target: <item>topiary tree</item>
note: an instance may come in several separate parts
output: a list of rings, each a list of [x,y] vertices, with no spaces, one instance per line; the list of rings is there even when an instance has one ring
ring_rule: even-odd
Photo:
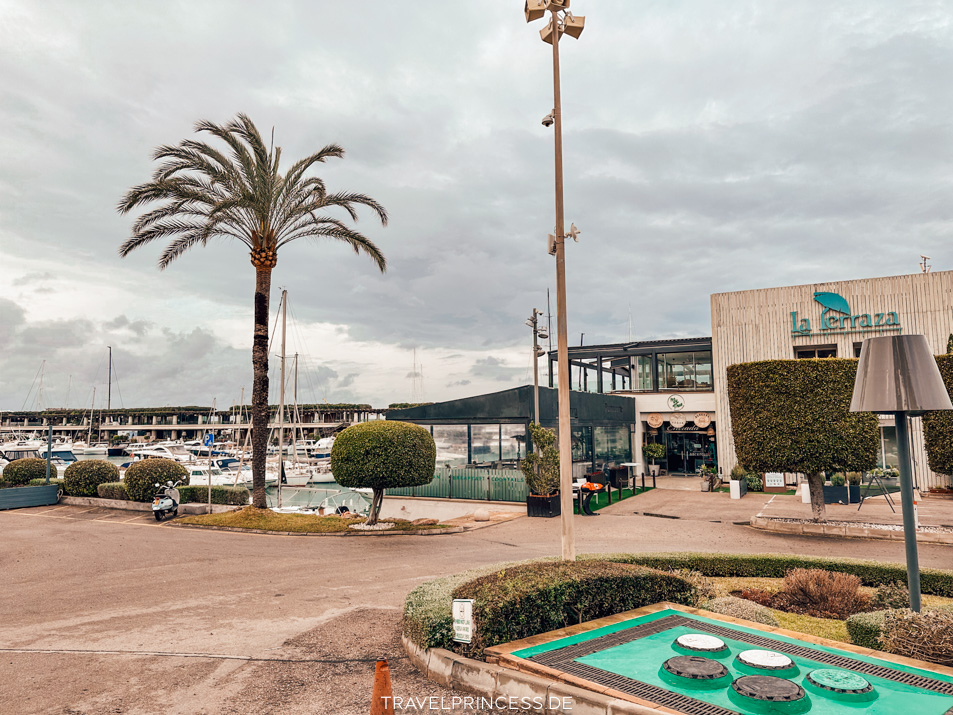
[[[642,447],[643,456],[651,461],[654,466],[656,460],[665,458],[666,453],[666,448],[664,444],[658,443],[647,443]]]
[[[870,413],[851,413],[849,409],[856,373],[857,359],[806,359],[764,361],[729,366],[727,371],[729,402],[734,442],[739,463],[755,472],[798,472],[807,475],[814,521],[826,521],[823,493],[823,472],[848,471],[865,471],[874,467],[880,442],[877,417]]]
[[[71,496],[98,497],[98,488],[100,484],[119,481],[120,477],[119,470],[117,466],[105,460],[86,460],[75,462],[68,466],[64,473],[64,493]]]
[[[925,414],[923,420],[925,441],[929,467],[932,471],[947,475],[953,475],[953,411],[933,411]],[[953,353],[942,356],[937,356],[936,360],[948,392],[953,396]]]
[[[541,496],[550,496],[558,493],[560,484],[559,461],[559,454],[556,445],[556,435],[554,431],[543,427],[536,423],[530,423],[529,430],[534,448],[520,463],[520,467],[530,494]]]
[[[953,354],[953,333],[951,333],[948,339],[947,347],[946,352],[948,354]]]
[[[435,474],[436,452],[435,444],[428,430],[418,425],[396,421],[376,421],[354,425],[346,429],[336,437],[331,453],[331,469],[336,483],[349,488],[369,488],[373,490],[373,498],[366,524],[376,525],[385,489],[426,485],[431,482]]]
[[[128,498],[133,501],[145,502],[151,501],[155,493],[155,483],[163,484],[168,481],[176,482],[181,480],[185,484],[189,484],[189,477],[188,472],[184,467],[174,460],[162,458],[151,458],[135,462],[127,468],[122,478]]]
[[[38,458],[23,458],[12,461],[3,469],[2,476],[4,481],[17,486],[26,485],[32,480],[37,479],[45,479],[46,475],[46,460]],[[56,472],[55,467],[51,467],[51,477],[56,477]]]

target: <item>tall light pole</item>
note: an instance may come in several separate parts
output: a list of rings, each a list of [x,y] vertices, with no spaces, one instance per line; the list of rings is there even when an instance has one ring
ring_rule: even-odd
[[[559,56],[559,40],[564,33],[578,39],[584,26],[584,17],[574,17],[567,11],[571,0],[526,0],[524,10],[527,23],[542,18],[548,10],[551,14],[549,23],[540,33],[542,40],[553,46],[554,108],[543,120],[544,126],[553,126],[555,142],[555,230],[554,245],[556,261],[557,319],[558,422],[560,466],[560,491],[562,559],[569,561],[575,560],[572,496],[572,466],[569,371],[565,274],[565,238],[563,186],[562,137]]]
[[[530,317],[525,324],[532,328],[533,332],[533,357],[534,379],[534,422],[539,424],[540,420],[539,413],[539,403],[538,358],[546,352],[538,343],[538,339],[544,339],[548,338],[548,333],[546,329],[538,326],[538,317],[544,314],[535,307]]]

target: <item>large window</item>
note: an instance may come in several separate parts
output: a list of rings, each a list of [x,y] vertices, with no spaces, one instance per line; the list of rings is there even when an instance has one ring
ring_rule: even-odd
[[[501,427],[501,459],[505,462],[516,462],[526,456],[525,448],[526,444],[526,427],[521,424],[503,424]],[[515,467],[519,464],[507,464],[506,467]]]
[[[491,425],[471,425],[471,454],[472,462],[476,464],[488,464],[500,461],[500,425],[495,424]]]
[[[659,354],[657,361],[658,382],[660,391],[701,391],[712,390],[712,363],[710,350],[709,351],[687,352]]]
[[[436,448],[436,467],[451,466],[464,466],[468,461],[468,429],[466,425],[434,425],[432,433]]]
[[[629,427],[624,426],[616,427],[595,427],[593,431],[594,439],[595,458],[597,463],[614,462],[618,463],[631,462],[631,448]]]
[[[652,356],[636,356],[633,360],[635,371],[635,382],[634,389],[640,391],[653,391],[652,368]]]
[[[801,359],[826,358],[833,358],[837,356],[837,352],[836,345],[830,345],[826,346],[795,347],[795,359]]]
[[[899,462],[898,454],[898,450],[895,426],[883,426],[881,429],[881,442],[878,457],[878,466],[883,467],[897,467]]]

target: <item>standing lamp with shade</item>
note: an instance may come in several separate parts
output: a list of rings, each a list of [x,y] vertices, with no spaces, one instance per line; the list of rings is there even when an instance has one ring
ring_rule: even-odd
[[[916,538],[915,507],[913,491],[913,478],[908,425],[908,417],[921,415],[926,411],[953,410],[953,406],[933,354],[924,335],[899,335],[864,339],[850,408],[851,412],[891,413],[895,416],[897,442],[910,606],[913,611],[921,611],[920,578]]]

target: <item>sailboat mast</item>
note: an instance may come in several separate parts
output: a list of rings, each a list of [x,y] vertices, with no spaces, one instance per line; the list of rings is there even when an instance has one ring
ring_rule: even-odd
[[[112,351],[111,346],[107,346],[109,353],[108,370],[107,405],[107,409],[111,409],[111,385],[112,363]]]
[[[278,480],[277,503],[279,508],[282,506],[281,501],[281,493],[283,466],[283,428],[285,385],[285,361],[286,339],[286,316],[287,290],[282,290],[282,331],[281,354],[280,393],[279,415],[278,422]]]
[[[88,432],[87,439],[87,447],[91,445],[91,438],[92,424],[94,416],[94,406],[95,404],[96,388],[94,384],[93,389],[92,398],[90,412]]]

